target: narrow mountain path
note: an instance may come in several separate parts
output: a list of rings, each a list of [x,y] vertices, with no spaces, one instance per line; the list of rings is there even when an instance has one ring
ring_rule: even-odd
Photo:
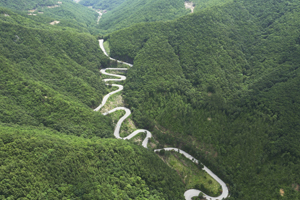
[[[147,148],[148,141],[153,135],[147,130],[143,129],[139,129],[135,131],[126,137],[124,138],[120,137],[120,129],[122,124],[126,118],[130,116],[131,112],[128,108],[122,107],[118,107],[102,114],[107,115],[114,112],[118,110],[123,110],[126,112],[124,116],[119,119],[115,128],[114,132],[114,136],[118,139],[123,139],[125,140],[130,139],[140,133],[146,133],[146,137],[142,143],[143,147]],[[212,177],[221,185],[222,189],[222,194],[217,197],[212,197],[208,195],[204,194],[204,196],[209,200],[221,200],[224,198],[228,197],[229,192],[227,187],[225,183],[221,179],[205,166],[204,166],[203,170],[205,171]],[[111,74],[106,72],[106,70],[127,70],[127,68],[107,68],[99,70],[103,74],[111,76],[118,78],[119,79],[104,79],[105,82],[110,81],[121,81],[126,80],[126,77],[122,75]],[[106,95],[105,95],[101,103],[94,111],[99,111],[105,104],[110,96],[114,94],[123,90],[123,86],[116,84],[105,84],[108,85],[115,86],[120,88]],[[189,154],[182,150],[175,148],[164,148],[165,151],[174,151],[178,152],[197,164],[200,162]],[[192,197],[198,196],[201,191],[194,189],[189,189],[184,194],[186,200],[192,200]],[[132,67],[133,65],[125,62],[119,61],[108,56],[108,55],[103,45],[104,40],[99,40],[99,44],[101,49],[104,53],[107,56],[112,60],[119,62],[117,63],[122,63]],[[163,149],[156,149],[153,151],[158,152]]]
[[[99,24],[99,22],[103,14],[103,13],[100,12],[102,11],[96,11],[99,15],[97,19],[97,24]]]

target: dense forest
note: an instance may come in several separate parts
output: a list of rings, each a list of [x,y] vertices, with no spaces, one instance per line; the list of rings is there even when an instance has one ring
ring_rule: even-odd
[[[75,3],[71,0],[54,1],[52,0],[32,0],[28,1],[16,0],[0,1],[0,6],[6,7],[11,9],[24,17],[41,24],[48,24],[54,21],[59,21],[59,23],[55,25],[63,29],[70,28],[74,31],[81,32],[88,32],[94,35],[98,34],[99,30],[96,29],[98,13],[93,10],[81,5]]]
[[[233,2],[206,9],[170,22],[157,22],[142,24],[115,32],[106,37],[110,44],[110,56],[134,63],[134,67],[128,71],[124,92],[125,101],[133,112],[133,118],[139,127],[144,127],[153,132],[160,145],[176,146],[195,155],[228,183],[231,189],[231,199],[279,199],[281,189],[286,192],[281,199],[298,199],[300,194],[295,189],[300,182],[299,125],[299,80],[299,35],[297,27],[299,23],[300,5],[298,1],[279,1],[273,0],[263,1],[237,0]]]
[[[186,9],[184,3],[187,2],[192,2],[194,6],[194,11],[198,11],[217,5],[222,5],[233,0],[196,0],[192,1],[176,0],[167,0],[163,1],[157,0],[108,0],[81,0],[79,3],[86,6],[91,6],[96,9],[108,11],[103,15],[99,24],[97,27],[102,35],[108,34],[120,29],[127,27],[130,27],[135,24],[141,23],[145,23],[157,21],[166,21],[173,20],[188,14],[191,13],[191,9]]]
[[[97,28],[99,28],[101,34],[104,35],[123,28],[132,26],[134,24],[143,22],[162,21],[172,20],[185,15],[189,13],[189,10],[185,9],[184,4],[184,0],[167,0],[163,1],[155,0],[126,0],[108,1],[104,0],[98,1],[88,0],[79,1],[81,5],[92,6],[97,9],[106,10],[108,12],[103,15]]]
[[[167,166],[152,150],[139,147],[132,142],[113,139],[113,118],[92,111],[112,88],[107,88],[99,75],[99,69],[118,65],[110,61],[100,50],[97,39],[103,36],[110,49],[110,56],[135,64],[127,71],[123,94],[126,106],[132,111],[132,119],[137,127],[151,130],[156,148],[171,146],[180,148],[194,156],[220,177],[230,188],[230,200],[277,199],[300,199],[300,171],[300,123],[299,73],[300,53],[300,2],[295,0],[193,0],[194,13],[184,7],[185,1],[103,0],[83,0],[77,4],[69,0],[56,1],[48,0],[8,0],[0,2],[0,57],[0,199],[183,199],[183,193],[187,186],[176,171]],[[97,26],[98,13],[84,6],[91,6],[95,9],[107,10]],[[57,20],[61,23],[54,25],[48,24]]]
[[[184,185],[176,171],[169,168],[155,153],[128,141],[113,139],[113,125],[111,116],[105,116],[98,112],[93,111],[101,102],[104,95],[111,89],[106,87],[99,73],[99,69],[115,65],[101,51],[96,37],[87,32],[65,26],[52,26],[40,20],[33,19],[21,13],[4,8],[0,8],[0,112],[0,199],[129,199],[184,199]]]
[[[112,199],[147,199],[152,200],[163,199],[183,199],[184,187],[178,176],[174,170],[170,170],[154,153],[142,147],[130,143],[126,141],[113,139],[98,139],[89,140],[82,138],[71,136],[66,136],[46,128],[25,127],[0,124],[0,161],[1,165],[0,178],[0,199],[7,199],[97,199],[101,200]]]
[[[98,26],[101,30],[101,33],[110,33],[121,28],[128,27],[134,24],[144,22],[161,21],[165,21],[174,19],[187,14],[189,11],[184,8],[184,0],[164,0],[166,1],[154,0],[149,1],[147,0],[126,0],[119,6],[104,14]]]
[[[123,2],[127,0],[81,0],[78,2],[82,5],[87,6],[91,6],[96,9],[105,10],[109,11],[110,10],[114,9],[121,5],[122,5]]]
[[[0,116],[1,122],[50,127],[63,132],[80,136],[91,137],[97,136],[104,137],[108,137],[113,129],[109,120],[100,114],[91,112],[91,108],[98,106],[107,90],[98,73],[101,66],[104,67],[109,65],[109,61],[102,53],[97,44],[97,39],[90,35],[73,32],[51,30],[35,29],[16,24],[4,22],[0,21],[1,27],[0,37],[1,39],[0,47],[1,77],[1,107]]]
[[[47,6],[51,6],[57,4],[57,1],[53,0],[28,0],[25,2],[26,1],[16,0],[12,0],[14,1],[8,0],[4,0],[2,1],[1,2],[1,6],[8,8],[11,8],[17,10],[29,10],[34,9],[38,6],[42,6],[40,7]]]

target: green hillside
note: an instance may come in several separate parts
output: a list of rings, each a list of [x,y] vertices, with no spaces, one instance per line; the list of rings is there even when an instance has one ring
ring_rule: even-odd
[[[105,10],[111,10],[116,8],[121,5],[122,5],[123,2],[127,0],[81,0],[78,2],[82,5],[87,6],[91,6],[96,9]]]
[[[54,0],[29,0],[25,1],[19,0],[3,0],[2,2],[1,0],[1,5],[4,7],[10,8],[16,10],[29,10],[34,9],[39,6],[43,7],[46,6],[51,6],[58,3]]]
[[[168,0],[164,1],[154,0],[116,0],[112,1],[104,0],[81,0],[79,3],[85,6],[91,6],[96,9],[102,10],[106,10],[108,12],[103,14],[99,24],[97,27],[101,30],[100,33],[103,34],[107,34],[120,29],[131,26],[135,24],[140,23],[159,21],[164,21],[173,20],[188,14],[191,13],[191,10],[185,8],[185,2],[193,3],[194,7],[194,12],[198,11],[217,5],[222,5],[233,1],[231,0],[196,0],[192,1],[176,0]]]
[[[7,126],[0,123],[0,161],[1,165],[0,176],[0,199],[97,199],[101,200],[114,199],[147,199],[151,200],[164,199],[183,199],[184,187],[179,177],[174,170],[170,170],[154,153],[138,146],[122,140],[111,139],[89,140],[77,137],[65,136],[49,129],[17,126]]]
[[[0,83],[1,101],[0,121],[4,123],[14,123],[18,124],[50,127],[66,134],[72,134],[87,137],[111,137],[111,133],[113,129],[109,118],[103,116],[99,113],[94,113],[91,109],[98,106],[107,90],[103,82],[99,77],[99,69],[109,65],[109,61],[103,54],[99,48],[96,39],[92,36],[88,34],[80,34],[73,32],[26,27],[15,23],[9,23],[5,21],[0,21],[1,29],[0,35],[1,41],[0,45],[1,79]],[[10,18],[21,19],[25,18],[15,16]]]
[[[153,0],[149,1],[143,0],[139,0],[131,1],[133,0],[128,0],[123,2],[123,4],[118,7],[103,15],[102,19],[101,19],[98,27],[105,33],[120,29],[126,27],[128,27],[134,24],[144,22],[160,21],[164,21],[171,20],[184,15],[189,12],[184,7],[184,2],[181,0],[169,0],[165,1]]]
[[[89,32],[93,34],[97,34],[97,30],[95,27],[97,23],[98,14],[93,10],[79,4],[77,4],[70,0],[52,1],[54,0],[33,0],[27,1],[19,0],[7,1],[1,1],[0,6],[11,9],[16,12],[17,12],[25,17],[37,22],[44,24],[49,24],[54,21],[59,21],[60,23],[53,26],[57,26],[65,28],[68,27],[72,28],[80,32]]]
[[[68,0],[62,0],[61,4],[56,1],[27,0],[0,1],[0,58],[0,199],[183,199],[185,185],[183,173],[170,169],[150,148],[177,147],[193,155],[221,178],[229,186],[231,200],[276,199],[288,200],[300,198],[300,164],[299,137],[300,105],[299,90],[300,36],[299,32],[300,16],[300,2],[295,0],[195,0],[194,14],[184,8],[184,1],[132,0],[100,1],[82,0],[81,5]],[[104,37],[112,57],[135,64],[128,71],[123,93],[124,105],[132,110],[131,124],[148,130],[154,135],[148,150],[138,146],[132,142],[113,139],[113,118],[93,111],[109,91],[99,75],[99,69],[117,65],[101,53],[96,36],[110,33]],[[98,14],[82,5],[109,10],[102,17],[98,26],[96,22]],[[56,20],[61,22],[55,25],[48,24]],[[217,186],[212,193],[221,190]],[[204,187],[210,191],[209,183]],[[197,182],[191,182],[189,188]]]
[[[194,0],[192,1],[186,1],[189,2],[193,2],[195,6],[194,11],[195,12],[201,11],[201,10],[212,7],[217,6],[223,5],[225,4],[235,2],[232,0]]]
[[[157,21],[165,21],[174,19],[180,17],[189,13],[189,10],[185,9],[183,0],[169,0],[165,1],[153,0],[148,1],[144,0],[135,0],[109,1],[97,1],[85,0],[79,3],[88,6],[92,6],[95,8],[103,10],[108,10],[108,12],[103,15],[97,27],[101,30],[100,33],[104,34],[110,33],[116,30],[131,26],[137,23]]]
[[[97,39],[89,33],[80,33],[79,29],[62,26],[52,26],[42,21],[32,19],[26,15],[14,12],[6,8],[0,8],[0,112],[0,199],[148,199],[152,200],[161,199],[183,199],[184,185],[174,169],[170,168],[153,152],[127,141],[106,138],[112,138],[114,129],[111,116],[104,116],[99,112],[92,111],[101,103],[103,96],[109,92],[109,88],[105,86],[99,73],[100,69],[113,65],[100,49]]]
[[[299,35],[297,27],[299,23],[300,5],[298,1],[252,1],[244,0],[205,9],[171,22],[158,22],[139,25],[110,34],[107,38],[110,45],[110,55],[116,58],[133,62],[135,66],[128,71],[124,94],[126,102],[133,112],[133,118],[139,127],[145,127],[154,133],[161,145],[178,146],[196,156],[231,186],[231,199],[298,199],[300,194],[292,188],[300,182],[299,171],[300,167],[299,140],[299,87]],[[280,197],[279,189],[286,191],[284,197]]]

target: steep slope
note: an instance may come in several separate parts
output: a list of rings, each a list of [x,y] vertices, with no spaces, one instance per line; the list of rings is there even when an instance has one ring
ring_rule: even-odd
[[[166,38],[154,37],[146,42],[142,50],[137,55],[134,61],[134,65],[137,66],[129,70],[128,76],[124,90],[126,91],[124,98],[129,102],[132,110],[135,114],[135,123],[142,125],[141,127],[148,129],[152,129],[153,127],[152,120],[147,119],[147,116],[155,117],[160,112],[160,108],[167,98],[171,98],[170,93],[179,88],[183,89],[181,92],[184,92],[184,87],[189,87],[189,83],[182,77],[184,77],[179,60],[171,46],[167,41]],[[144,116],[143,110],[141,113],[141,103],[148,113]],[[162,99],[157,97],[156,92],[165,94]],[[151,108],[156,108],[159,110],[151,109]]]
[[[0,123],[0,160],[1,164],[0,197],[6,199],[35,199],[39,198],[58,199],[146,199],[154,200],[162,199],[181,199],[184,187],[179,178],[175,170],[170,170],[154,153],[138,146],[122,140],[110,139],[105,139],[89,140],[72,136],[63,136],[55,132],[48,129],[17,126],[7,126]]]
[[[122,4],[125,0],[80,0],[79,4],[86,6],[91,6],[96,9],[105,10],[111,10],[115,9]]]
[[[100,29],[102,34],[112,33],[114,31],[127,27],[131,26],[138,23],[160,21],[164,21],[173,20],[185,15],[192,13],[190,9],[185,8],[185,3],[190,3],[188,4],[194,5],[194,11],[198,11],[217,5],[222,5],[233,1],[231,0],[195,0],[193,1],[175,0],[160,1],[156,0],[116,0],[112,1],[102,0],[81,0],[79,3],[85,6],[92,6],[93,8],[106,11],[101,18],[98,28]]]
[[[167,144],[172,146],[177,145],[199,158],[231,186],[231,199],[278,199],[280,194],[279,189],[285,190],[285,199],[296,199],[300,194],[292,189],[292,184],[299,184],[300,155],[297,146],[299,142],[299,90],[297,86],[299,79],[299,34],[296,27],[299,22],[300,4],[296,1],[250,1],[246,0],[207,9],[171,22],[150,23],[136,26],[113,33],[107,38],[110,43],[110,56],[134,62],[134,69],[128,71],[128,80],[125,86],[125,99],[133,111],[134,119],[140,127],[147,127],[153,132],[162,145]],[[178,59],[184,75],[179,82],[177,77],[167,76],[164,68],[169,56],[163,59],[164,54],[169,55],[170,49],[165,47],[166,42],[172,47],[174,53],[172,61]],[[162,86],[159,76],[152,76],[154,72],[165,76],[166,83],[172,82],[174,87]],[[143,79],[138,78],[138,73],[144,72]],[[165,38],[165,42],[158,41],[154,38]],[[154,44],[149,48],[149,41]]]
[[[216,6],[224,5],[225,4],[235,2],[232,0],[194,0],[190,1],[186,1],[189,2],[193,2],[194,6],[194,12],[197,12],[202,10],[208,8]]]
[[[184,8],[183,0],[175,0],[177,1],[171,0],[164,1],[154,0],[149,1],[141,0],[137,1],[127,0],[122,5],[108,13],[103,16],[103,18],[99,24],[99,27],[103,30],[112,32],[112,31],[131,26],[131,25],[142,22],[163,21],[171,20],[184,15],[189,12]]]
[[[104,9],[108,9],[108,12],[103,15],[98,26],[97,26],[101,31],[102,34],[106,34],[121,29],[125,27],[129,27],[137,23],[145,22],[160,21],[165,21],[174,19],[187,14],[190,12],[184,7],[184,1],[180,0],[169,0],[165,1],[153,0],[148,1],[144,0],[126,0],[124,1],[116,1],[116,4],[113,3],[106,6],[106,1],[101,1],[98,3],[94,4],[90,1],[83,1],[82,4],[85,5],[90,5],[96,8]]]
[[[58,3],[54,0],[31,0],[24,2],[26,1],[14,0],[3,0],[5,1],[1,1],[1,6],[9,8],[16,10],[29,10],[34,9],[38,6],[51,6]]]
[[[152,200],[161,199],[183,199],[184,186],[176,172],[168,167],[152,152],[126,141],[102,138],[113,137],[112,119],[97,112],[93,112],[93,108],[99,105],[103,97],[108,91],[99,75],[99,69],[110,66],[110,61],[99,48],[96,38],[87,33],[79,33],[75,29],[53,27],[5,9],[1,9],[0,24],[1,28],[0,36],[0,156],[1,169],[0,176],[0,199],[36,199],[40,198],[59,199],[148,199]]]
[[[20,0],[12,0],[8,1],[1,1],[0,6],[11,9],[16,12],[23,15],[25,17],[29,18],[34,21],[44,24],[49,24],[54,21],[60,22],[54,26],[64,27],[64,28],[68,27],[80,32],[90,32],[93,34],[97,34],[97,30],[95,27],[97,23],[98,13],[86,7],[69,0],[56,1],[50,0],[43,1],[39,0],[24,1]]]
[[[192,200],[192,197],[198,196],[201,192],[205,192],[204,196],[209,199],[214,200],[222,199],[228,197],[229,193],[228,188],[224,182],[210,170],[191,155],[177,148],[165,148],[161,149],[154,149],[154,152],[159,152],[160,155],[164,155],[166,151],[175,151],[179,153],[185,157],[192,162],[193,167],[197,167],[197,171],[203,169],[205,180],[207,175],[212,176],[209,178],[214,179],[213,186],[204,186],[202,181],[200,181],[201,177],[197,177],[194,183],[189,185],[187,176],[186,174],[183,181],[187,189],[184,194],[186,200]],[[115,127],[114,136],[118,139],[122,139],[127,140],[135,137],[139,134],[143,138],[142,145],[143,147],[148,148],[148,143],[152,138],[152,134],[148,130],[142,129],[138,129],[134,131],[129,133],[126,137],[120,137],[120,129],[124,121],[130,116],[131,112],[128,108],[121,106],[123,107],[116,107],[102,114],[107,115],[122,110],[126,112],[125,116],[120,117]],[[149,51],[156,47],[154,42],[158,42],[164,46],[164,50],[172,50],[165,55],[168,61],[172,61],[175,55],[170,46],[161,38],[154,38],[156,39],[145,44],[147,45],[145,51],[139,56],[147,56]],[[118,71],[122,69],[127,71],[127,68],[107,68],[100,71],[102,74],[111,76],[116,78],[103,79],[104,82],[115,81],[122,81],[126,80],[126,76],[107,73],[106,70],[114,70]],[[102,102],[100,106],[93,111],[99,111],[106,103],[109,97],[114,94],[123,90],[123,86],[118,84],[111,84],[111,86],[117,86],[119,89],[109,93],[104,97]],[[167,73],[173,66],[169,64],[174,64],[173,71],[169,74],[174,76],[176,73],[180,73],[179,63],[175,61],[174,63],[166,64],[164,69]],[[103,39],[98,41],[101,48],[106,56],[107,54],[103,44],[104,40]],[[168,83],[163,78],[162,74],[155,74],[156,69],[151,72],[160,77],[162,82],[160,84]],[[181,176],[183,175],[185,170],[179,167],[178,169],[172,167]],[[142,63],[145,65],[153,65],[157,67],[157,63]],[[158,58],[162,57],[161,53],[156,55],[152,55]],[[131,64],[126,63],[127,66],[132,67]],[[145,70],[149,69],[149,67],[144,67]],[[113,57],[109,59],[116,61]],[[213,183],[213,182],[208,181],[208,185],[209,184]],[[193,173],[192,170],[187,174]],[[117,61],[118,62],[125,63],[122,61]],[[144,74],[140,74],[141,77]],[[183,165],[187,166],[186,164]]]
[[[1,27],[0,37],[1,41],[0,46],[1,78],[1,102],[0,121],[4,123],[13,123],[27,125],[41,126],[46,126],[65,133],[88,137],[111,137],[112,128],[110,119],[99,114],[91,112],[91,107],[96,107],[99,103],[107,90],[99,77],[98,72],[99,68],[109,65],[109,61],[102,53],[99,49],[95,38],[90,35],[64,31],[35,29],[19,25],[14,22],[11,23],[0,21]],[[24,19],[16,17],[15,19]]]

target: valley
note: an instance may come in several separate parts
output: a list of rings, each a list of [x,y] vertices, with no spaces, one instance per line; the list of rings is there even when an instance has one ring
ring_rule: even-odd
[[[142,143],[143,147],[147,148],[148,144],[148,140],[153,136],[148,130],[142,129],[135,130],[134,132],[127,136],[123,138],[120,135],[120,130],[124,121],[130,116],[131,112],[130,110],[124,107],[117,107],[102,114],[107,115],[113,113],[118,110],[125,110],[125,115],[121,117],[115,126],[114,136],[119,139],[129,140],[138,134],[143,132],[147,134]],[[220,196],[214,197],[208,195],[204,193],[204,197],[214,200],[225,198],[227,198],[229,193],[228,189],[225,183],[210,170],[205,166],[203,166],[203,170],[205,171],[212,177],[222,186],[222,193]],[[129,70],[125,68],[107,68],[100,71],[103,75],[104,74],[118,78],[119,79],[104,79],[103,82],[116,81],[122,81],[126,80],[126,77],[122,75],[111,74],[106,72],[106,70]],[[158,152],[162,150],[167,151],[175,151],[185,156],[185,157],[198,164],[200,162],[192,156],[185,152],[179,149],[175,148],[165,148],[163,149],[155,149],[154,152]],[[120,91],[123,90],[123,85],[111,84],[111,86],[116,86],[120,88],[106,95],[103,99],[101,105],[93,111],[99,111],[103,107],[104,107],[107,102],[108,98]],[[201,191],[193,189],[191,190],[187,190],[184,194],[186,200],[192,200],[192,197],[198,196]],[[104,54],[108,56],[103,44],[105,40],[99,40],[99,45]],[[128,63],[128,66],[132,67],[134,66]],[[120,60],[116,62],[121,62]],[[116,60],[111,58],[109,59]]]
[[[0,199],[145,199],[153,200],[186,199],[226,199],[231,200],[274,199],[299,199],[300,170],[299,137],[300,124],[299,77],[299,45],[300,3],[295,0],[286,1],[270,0],[196,0],[192,1],[124,0],[83,0],[76,2],[69,0],[31,0],[27,1],[13,0],[0,2],[0,164]]]

